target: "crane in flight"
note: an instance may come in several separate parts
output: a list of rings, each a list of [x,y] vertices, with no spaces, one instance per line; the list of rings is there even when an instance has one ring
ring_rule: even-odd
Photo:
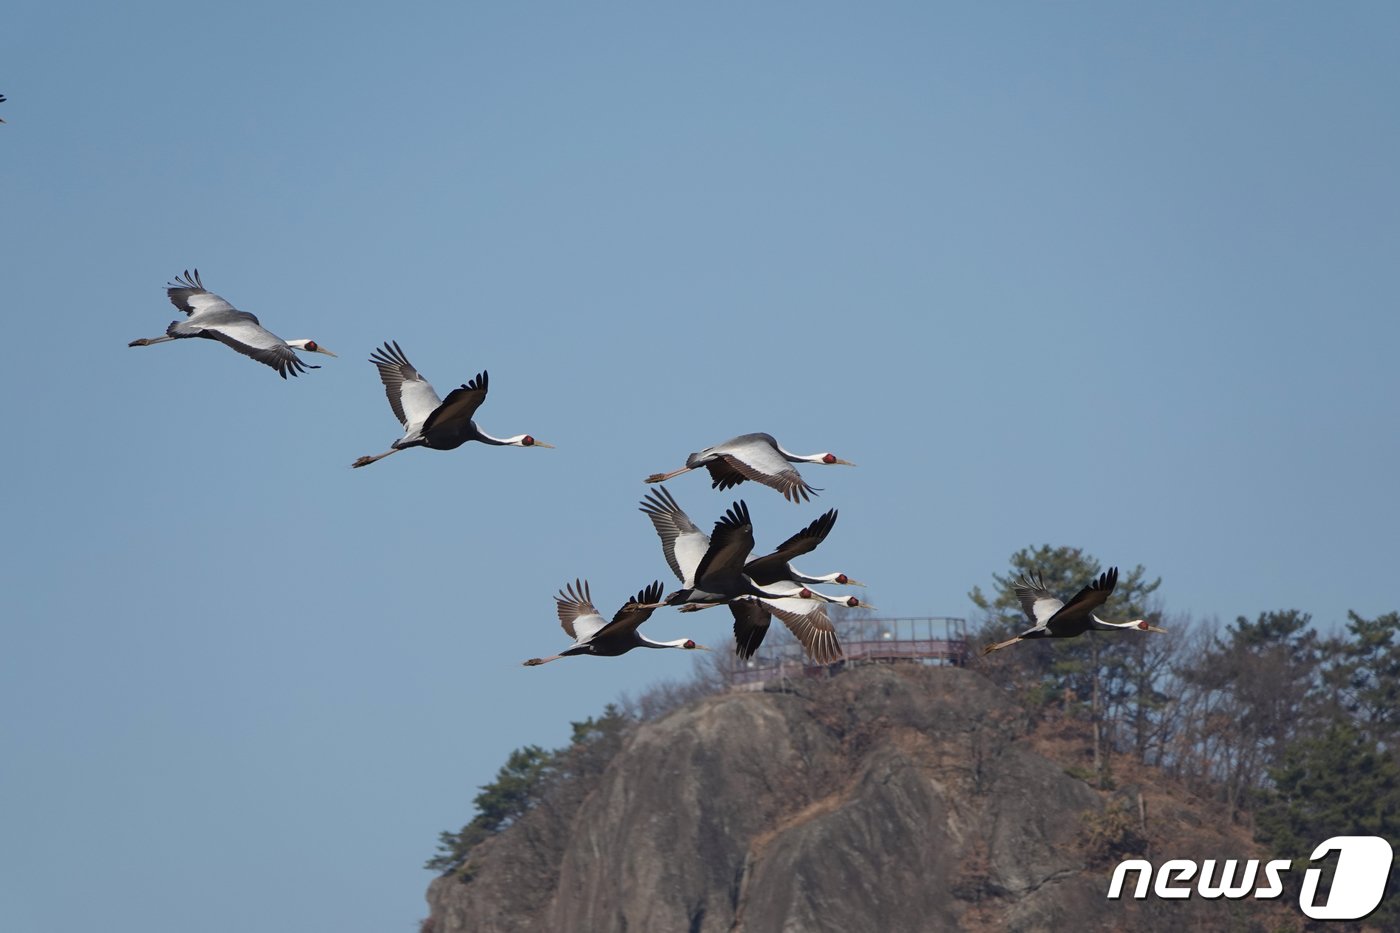
[[[802,646],[808,657],[816,664],[830,664],[840,660],[843,654],[833,626],[822,602],[799,595],[780,599],[745,597],[731,601],[728,605],[734,620],[736,654],[742,661],[751,658],[761,645],[775,615],[784,623]]]
[[[1008,640],[985,646],[981,653],[985,655],[1028,639],[1076,637],[1090,630],[1115,631],[1135,629],[1147,632],[1165,633],[1164,629],[1152,625],[1141,619],[1118,623],[1108,622],[1098,617],[1093,611],[1104,605],[1116,586],[1118,575],[1117,567],[1112,567],[1083,588],[1066,604],[1047,590],[1039,576],[1023,574],[1014,587],[1023,610],[1033,624],[1031,628]]]
[[[803,584],[831,583],[836,585],[865,586],[840,571],[817,576],[805,574],[797,570],[791,563],[794,558],[811,552],[826,539],[834,526],[838,512],[832,508],[778,546],[774,551],[764,556],[752,559],[745,565],[745,572],[757,583],[762,586],[788,581]],[[861,605],[858,601],[852,605]]]
[[[741,657],[748,658],[762,640],[772,615],[778,615],[818,663],[829,663],[820,659],[840,655],[834,628],[821,602],[839,600],[814,592],[802,584],[772,572],[770,584],[761,586],[749,576],[743,558],[752,548],[752,531],[746,506],[740,501],[715,527],[715,536],[706,536],[684,512],[664,485],[644,496],[640,508],[651,521],[661,541],[664,556],[684,588],[667,599],[668,604],[680,605],[681,611],[693,611],[728,602],[735,619],[736,645]],[[740,538],[746,531],[733,527],[740,518],[748,529],[743,555],[738,557],[741,582],[729,590],[730,598],[699,599],[693,595],[702,562],[715,550],[713,543],[727,536]],[[769,569],[786,566],[786,561],[776,562],[767,559],[786,552],[783,548],[758,561],[768,561]],[[698,589],[717,586],[705,578]],[[735,575],[732,552],[726,559],[732,563],[728,572]],[[737,592],[745,586],[753,587],[751,591]],[[851,597],[855,605],[865,605]]]
[[[478,427],[473,417],[486,398],[488,390],[488,373],[484,370],[468,383],[451,391],[445,399],[440,399],[433,388],[410,363],[396,342],[386,342],[383,347],[372,352],[370,361],[377,367],[390,407],[406,431],[403,438],[393,442],[390,449],[381,454],[361,456],[351,464],[356,468],[364,467],[401,450],[419,446],[439,450],[452,450],[470,441],[477,441],[488,445],[550,448],[554,447],[527,434],[501,438],[488,435]]]
[[[783,449],[772,435],[764,433],[752,433],[739,436],[689,455],[685,466],[672,472],[654,474],[646,478],[646,483],[658,483],[704,466],[710,473],[713,488],[729,489],[749,479],[775,489],[791,502],[807,501],[810,495],[821,491],[806,483],[792,463],[813,463],[831,465],[856,465],[827,452],[805,455],[795,454]]]
[[[187,315],[186,321],[173,321],[167,328],[164,336],[138,339],[129,342],[128,347],[147,346],[184,338],[202,338],[218,340],[236,351],[276,370],[284,379],[318,367],[303,362],[294,351],[299,350],[321,353],[333,357],[337,355],[310,339],[284,340],[261,326],[257,317],[250,313],[238,310],[222,297],[205,289],[197,269],[192,272],[188,270],[167,285],[167,295],[174,306]]]
[[[745,502],[739,499],[715,524],[706,548],[694,566],[679,565],[682,572],[682,588],[668,595],[665,600],[665,605],[706,607],[723,604],[741,596],[764,596],[783,599],[788,593],[763,589],[744,573],[744,565],[754,545],[752,522]]]
[[[575,642],[558,654],[526,660],[523,666],[538,666],[563,657],[586,654],[607,657],[619,656],[635,648],[649,648],[709,649],[688,638],[663,642],[653,641],[638,633],[639,626],[648,619],[659,604],[663,585],[658,581],[654,582],[621,607],[610,622],[603,618],[592,603],[589,583],[577,580],[555,597],[558,617],[562,628]]]
[[[839,602],[851,608],[875,608],[855,597],[834,597],[809,588],[808,584],[819,583],[864,586],[843,573],[810,576],[797,571],[791,564],[792,558],[812,551],[825,539],[834,525],[837,514],[836,510],[830,510],[783,543],[772,553],[748,560],[743,567],[743,573],[773,598],[813,599],[825,602]],[[644,496],[640,508],[651,520],[661,540],[664,555],[673,572],[683,585],[690,585],[690,573],[710,548],[710,540],[680,507],[670,491],[662,486]]]

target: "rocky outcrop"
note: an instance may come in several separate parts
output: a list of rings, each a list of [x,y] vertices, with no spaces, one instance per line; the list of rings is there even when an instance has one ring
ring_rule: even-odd
[[[1025,713],[989,680],[963,669],[864,667],[827,680],[802,682],[793,693],[731,693],[698,702],[638,728],[593,787],[577,789],[582,806],[537,808],[510,829],[474,850],[472,880],[442,877],[429,888],[433,932],[544,930],[565,933],[632,931],[692,933],[840,931],[1179,929],[1185,922],[1212,929],[1198,902],[1142,905],[1105,900],[1108,870],[1084,850],[1085,822],[1104,807],[1104,796],[1030,748]]]

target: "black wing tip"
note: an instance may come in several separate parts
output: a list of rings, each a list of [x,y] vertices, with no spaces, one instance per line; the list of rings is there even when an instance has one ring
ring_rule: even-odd
[[[745,500],[737,500],[726,513],[721,523],[735,526],[739,526],[751,524],[749,512]]]
[[[205,290],[203,285],[198,268],[191,270],[187,268],[167,284],[167,289],[188,289]]]
[[[762,630],[759,630],[756,638],[752,633],[748,639],[741,639],[737,630],[738,626],[736,622],[735,645],[735,654],[741,660],[747,661],[753,657],[761,646],[763,639]]]
[[[662,511],[681,511],[678,503],[674,497],[664,485],[658,485],[656,488],[648,491],[642,501],[658,508]]]
[[[823,540],[827,537],[834,526],[837,516],[837,510],[833,508],[829,510],[810,523],[805,530],[806,534]]]
[[[649,515],[657,515],[666,514],[671,510],[667,507],[674,502],[669,500],[669,495],[663,485],[654,490],[649,490],[643,497],[639,506],[639,510]],[[657,496],[659,491],[664,496]]]
[[[799,477],[798,481],[786,485],[779,489],[784,498],[795,504],[799,504],[810,501],[811,496],[818,495],[823,489],[811,485]]]
[[[396,341],[385,341],[382,347],[376,348],[372,351],[369,361],[377,366],[387,365],[392,366],[409,364]]]
[[[642,589],[633,597],[626,602],[622,608],[625,609],[654,604],[661,600],[663,588],[661,581],[657,580]]]
[[[558,603],[576,604],[586,602],[591,603],[591,598],[588,581],[577,578],[574,582],[566,584],[566,587],[561,589],[555,598]]]
[[[376,366],[387,389],[391,380],[404,381],[417,376],[417,370],[407,358],[397,341],[386,341],[381,348],[376,348],[371,354],[369,361]]]

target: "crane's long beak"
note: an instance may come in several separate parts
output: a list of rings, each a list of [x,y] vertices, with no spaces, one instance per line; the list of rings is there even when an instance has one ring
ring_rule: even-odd
[[[338,355],[334,353],[323,347],[318,346],[314,352],[321,353],[330,356],[334,358]]]
[[[838,458],[833,460],[833,465],[844,465],[855,466],[856,464],[852,462]]]
[[[861,581],[856,580],[852,578],[847,577],[845,584],[841,585],[853,586],[866,587],[866,584]]]
[[[551,449],[555,449],[555,445],[550,444],[542,441],[536,440],[532,446],[533,446]]]
[[[1152,632],[1166,634],[1168,631],[1159,627],[1148,625],[1146,630]]]

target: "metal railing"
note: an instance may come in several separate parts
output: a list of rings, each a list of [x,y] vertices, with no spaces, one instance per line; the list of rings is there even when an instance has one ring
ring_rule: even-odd
[[[953,617],[864,618],[853,613],[833,620],[844,658],[831,665],[819,665],[808,660],[796,639],[775,620],[762,648],[750,659],[742,661],[732,655],[721,671],[730,689],[755,690],[774,680],[825,677],[838,673],[847,666],[865,663],[910,663],[964,665],[969,655],[965,619]]]

